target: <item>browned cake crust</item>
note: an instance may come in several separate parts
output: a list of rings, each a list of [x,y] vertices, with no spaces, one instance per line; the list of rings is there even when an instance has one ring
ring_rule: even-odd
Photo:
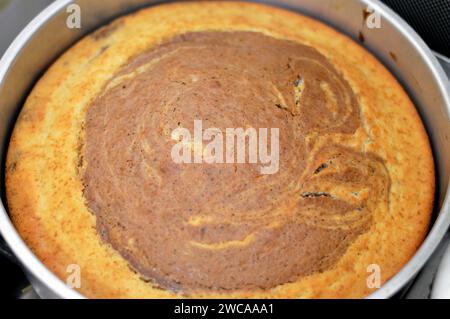
[[[434,193],[434,166],[427,135],[411,101],[391,74],[372,56],[351,40],[318,22],[297,14],[262,5],[228,2],[194,2],[156,6],[118,20],[82,40],[60,58],[41,79],[30,95],[15,127],[8,154],[6,177],[8,202],[13,221],[24,239],[42,261],[63,280],[69,264],[78,264],[82,271],[81,293],[89,297],[266,297],[287,298],[362,297],[373,291],[367,284],[369,265],[379,265],[381,272],[381,282],[385,282],[405,264],[423,240],[429,225]],[[170,133],[180,125],[191,130],[195,119],[202,119],[205,126],[223,129],[230,127],[280,127],[280,167],[276,174],[262,176],[254,164],[176,164],[170,157],[173,144]]]

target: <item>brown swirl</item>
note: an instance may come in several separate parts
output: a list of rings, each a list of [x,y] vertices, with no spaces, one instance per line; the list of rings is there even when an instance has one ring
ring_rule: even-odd
[[[104,240],[109,243],[145,278],[162,287],[188,292],[194,290],[208,290],[267,289],[331,267],[358,235],[370,229],[372,212],[388,202],[389,176],[380,158],[332,142],[313,147],[307,140],[338,134],[351,135],[361,126],[358,102],[350,86],[325,57],[311,47],[253,32],[200,32],[181,35],[133,59],[105,88],[103,92],[88,109],[85,126],[86,130],[84,192],[89,208],[97,215],[97,227]],[[201,118],[204,127],[227,128],[245,127],[264,128],[280,128],[280,171],[273,175],[261,175],[258,166],[253,164],[175,164],[170,156],[173,143],[169,134],[180,125],[193,131],[193,122]]]

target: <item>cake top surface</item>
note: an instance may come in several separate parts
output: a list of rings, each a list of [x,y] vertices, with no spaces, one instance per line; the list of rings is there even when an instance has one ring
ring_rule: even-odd
[[[195,289],[230,290],[255,288],[268,289],[325,269],[333,265],[357,236],[369,228],[373,209],[388,203],[389,177],[382,160],[371,154],[364,154],[331,142],[318,148],[314,147],[319,137],[328,134],[354,134],[361,125],[359,105],[349,84],[317,50],[299,43],[272,38],[259,32],[197,32],[180,35],[131,60],[88,108],[86,122],[84,193],[89,207],[96,214],[99,233],[142,274],[164,288],[186,291]],[[221,141],[220,154],[206,154],[208,141],[198,141],[202,158],[215,157],[210,163],[188,161],[180,163],[171,157],[175,143],[172,132],[182,127],[193,133],[196,120],[206,129],[214,128],[221,139],[226,130],[240,128],[248,133],[242,146],[233,138],[232,147],[241,150],[247,159],[255,142],[268,153],[277,152],[278,167],[269,174],[262,174],[258,161],[244,164],[226,156],[231,146]],[[279,139],[263,139],[261,130],[278,129]],[[187,152],[192,153],[194,138],[186,137]],[[270,142],[279,144],[272,148]]]

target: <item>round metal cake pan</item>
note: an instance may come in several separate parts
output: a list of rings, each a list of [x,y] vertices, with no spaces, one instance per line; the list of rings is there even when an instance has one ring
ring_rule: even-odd
[[[407,286],[429,258],[444,236],[450,224],[450,201],[449,188],[450,166],[450,84],[442,68],[424,42],[402,19],[386,6],[375,0],[269,0],[264,2],[279,6],[317,18],[359,41],[382,61],[397,77],[408,91],[423,119],[432,143],[436,163],[437,187],[433,223],[425,240],[414,256],[398,273],[368,298],[388,298]],[[9,48],[0,62],[0,153],[4,159],[6,155],[11,129],[24,101],[37,79],[60,54],[84,35],[114,18],[142,7],[158,3],[154,0],[110,0],[106,1],[94,0],[57,0],[43,11],[22,31]],[[3,196],[0,208],[0,232],[15,255],[39,295],[44,298],[83,298],[79,293],[71,289],[47,269],[29,249],[12,224],[7,212],[7,202]],[[82,29],[69,29],[65,23],[69,15],[68,6],[75,3],[81,7]],[[366,21],[368,8],[372,8],[381,18],[380,28],[368,28]]]

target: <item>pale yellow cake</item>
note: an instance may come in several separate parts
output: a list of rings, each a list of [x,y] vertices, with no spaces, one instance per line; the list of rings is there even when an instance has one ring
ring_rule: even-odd
[[[7,197],[11,218],[24,240],[41,261],[65,282],[69,275],[68,266],[75,264],[81,268],[81,294],[90,298],[356,298],[367,296],[398,272],[419,248],[429,228],[434,196],[434,164],[427,134],[411,100],[390,72],[366,50],[346,36],[311,18],[273,7],[242,2],[207,2],[172,3],[150,7],[119,19],[79,41],[51,66],[30,94],[17,121],[10,144],[6,167]],[[204,128],[279,128],[279,168],[272,174],[262,175],[254,163],[179,164],[170,157],[175,142],[172,132],[181,126],[192,130],[195,120],[202,120]]]

